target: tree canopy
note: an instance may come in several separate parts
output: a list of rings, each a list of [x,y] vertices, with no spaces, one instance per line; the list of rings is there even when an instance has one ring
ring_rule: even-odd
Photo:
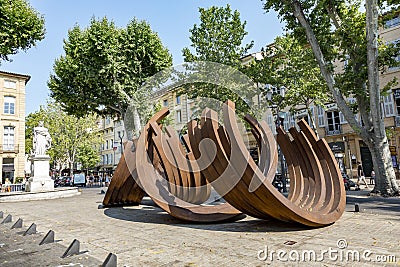
[[[60,102],[62,106],[68,113],[80,116],[93,112],[100,114],[113,114],[124,115],[131,101],[135,101],[139,105],[144,103],[147,96],[137,90],[146,79],[163,69],[172,65],[172,57],[161,41],[157,34],[152,30],[147,22],[134,19],[124,28],[118,28],[115,23],[105,17],[99,20],[93,18],[87,28],[82,28],[77,25],[68,31],[68,37],[64,42],[64,55],[54,61],[54,72],[47,83],[51,91],[51,95],[55,100]]]
[[[182,51],[185,62],[206,61],[221,63],[227,65],[236,69],[240,69],[241,63],[241,59],[253,46],[253,41],[247,44],[243,44],[243,40],[248,34],[245,29],[246,23],[241,21],[239,11],[232,10],[228,4],[226,7],[217,7],[213,6],[209,8],[199,8],[200,18],[200,25],[195,24],[190,31],[191,48],[185,47]],[[229,99],[236,103],[236,108],[240,111],[249,111],[249,109],[243,100],[237,95],[227,88],[223,88],[220,86],[201,83],[197,83],[194,87],[190,86],[185,87],[181,93],[186,93],[188,97],[194,99],[198,97],[203,97],[215,99],[224,102]]]
[[[44,38],[45,34],[44,17],[30,6],[26,0],[0,0],[0,59],[3,60],[10,61],[9,55],[16,54],[20,49],[24,51],[36,45],[36,43]]]
[[[236,10],[232,10],[228,4],[226,7],[219,7],[213,6],[207,9],[205,8],[199,8],[200,18],[200,25],[194,24],[193,28],[189,30],[191,34],[190,39],[193,52],[187,47],[182,50],[185,62],[202,61],[210,61],[220,63],[234,67],[239,68],[241,64],[240,58],[246,54],[253,46],[253,41],[247,44],[243,44],[243,40],[248,33],[245,29],[247,23],[246,21],[242,22],[240,18],[240,13]]]
[[[242,70],[260,85],[269,85],[276,88],[284,88],[285,92],[284,98],[280,95],[273,95],[273,103],[280,103],[280,110],[290,106],[291,112],[295,112],[296,108],[308,108],[313,104],[322,106],[332,100],[326,84],[321,75],[320,70],[310,47],[300,43],[291,33],[287,33],[283,36],[280,36],[275,39],[273,44],[269,45],[262,49],[261,55],[261,59],[256,59]],[[260,89],[266,97],[267,92],[271,87],[266,88],[264,87]]]

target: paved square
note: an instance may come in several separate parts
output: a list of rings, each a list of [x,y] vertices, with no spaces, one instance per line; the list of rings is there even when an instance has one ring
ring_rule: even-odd
[[[81,195],[62,199],[7,203],[0,203],[0,209],[6,214],[12,214],[15,222],[19,217],[23,218],[25,228],[34,222],[39,232],[45,233],[50,229],[55,231],[55,238],[66,247],[76,238],[81,242],[81,250],[88,250],[84,254],[103,262],[110,251],[118,256],[118,266],[267,266],[297,265],[310,266],[342,266],[346,265],[365,266],[374,266],[381,265],[400,266],[400,217],[398,211],[381,212],[369,211],[354,214],[352,205],[348,205],[343,217],[336,223],[325,228],[312,229],[282,222],[260,220],[248,216],[240,221],[216,224],[189,224],[173,218],[154,205],[152,201],[146,197],[140,206],[98,209],[105,194],[100,194],[100,188],[84,188]],[[395,263],[379,263],[378,260],[395,260],[385,256],[396,256]],[[354,253],[358,253],[361,261],[353,260]],[[310,251],[315,251],[315,259],[309,258]],[[359,205],[369,207],[367,203]],[[348,245],[342,249],[337,247]],[[307,257],[301,262],[302,256]]]

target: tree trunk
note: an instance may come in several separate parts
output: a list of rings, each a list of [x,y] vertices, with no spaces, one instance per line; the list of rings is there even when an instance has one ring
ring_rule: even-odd
[[[375,184],[374,188],[371,192],[385,196],[389,196],[398,195],[399,189],[396,180],[395,173],[393,168],[391,159],[390,154],[388,142],[377,140],[379,138],[375,138],[373,142],[367,144],[371,153],[374,167],[374,170],[376,174],[375,180]]]
[[[139,136],[141,129],[142,131],[141,126],[141,121],[140,116],[136,108],[134,108],[133,112],[134,118],[133,116],[134,122],[134,134],[137,138]]]
[[[140,133],[141,129],[141,121],[140,116],[136,108],[131,106],[126,110],[126,112],[121,114],[124,120],[124,127],[126,131],[127,139],[127,140],[131,140],[135,137],[138,137]]]
[[[370,135],[373,141],[369,144],[369,148],[373,157],[373,161],[376,174],[376,182],[374,190],[371,192],[386,195],[395,195],[399,193],[399,189],[397,185],[388,142],[386,134],[384,122],[380,105],[380,89],[378,63],[378,0],[366,0],[366,22],[367,44],[368,83],[368,87],[370,98],[370,113],[372,121],[373,129]]]
[[[73,162],[70,161],[69,164],[69,176],[72,177],[73,175]]]

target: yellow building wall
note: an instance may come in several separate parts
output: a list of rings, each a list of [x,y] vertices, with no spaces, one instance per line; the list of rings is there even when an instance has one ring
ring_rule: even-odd
[[[3,184],[5,178],[3,174],[8,176],[11,173],[4,173],[3,166],[4,159],[14,159],[14,172],[12,182],[15,183],[17,177],[25,177],[24,167],[25,169],[25,103],[25,86],[30,78],[29,76],[5,72],[0,71],[0,145],[0,180]],[[8,126],[14,127],[14,149],[4,149],[4,127]],[[15,110],[14,114],[4,114],[4,97],[9,96],[15,97]],[[5,81],[9,81],[16,82],[16,88],[9,88],[5,87]]]

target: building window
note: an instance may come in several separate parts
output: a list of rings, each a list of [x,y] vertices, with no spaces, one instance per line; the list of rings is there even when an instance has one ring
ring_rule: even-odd
[[[4,99],[4,114],[15,114],[15,97],[9,96],[5,96]]]
[[[395,115],[394,110],[393,99],[391,91],[389,91],[388,95],[383,96],[384,113],[385,117],[390,117]]]
[[[272,114],[268,114],[267,117],[267,123],[274,135],[275,133],[276,135],[276,128],[274,120]]]
[[[395,17],[391,19],[385,21],[385,28],[390,28],[395,27],[399,25],[400,25],[400,16],[396,16],[398,17]]]
[[[400,39],[396,39],[398,40],[391,41],[390,43],[397,44],[399,47],[400,43]],[[400,68],[400,67],[396,66],[391,66],[387,69],[392,70],[396,70]],[[398,54],[398,55],[393,58],[398,62],[400,62],[400,54]]]
[[[340,119],[339,112],[337,111],[326,112],[327,118],[327,129],[329,132],[333,132],[340,131]]]
[[[293,127],[295,127],[296,123],[294,115],[290,113],[288,117],[289,125],[289,129]]]
[[[181,123],[182,121],[182,115],[181,110],[177,110],[176,113],[176,121],[177,123]]]
[[[325,125],[325,120],[324,116],[325,114],[324,115],[325,112],[322,106],[317,106],[318,123],[319,128],[320,127],[324,127]]]
[[[176,98],[176,104],[179,105],[181,104],[181,98],[182,97],[178,96]]]
[[[14,127],[12,126],[6,126],[4,127],[3,144],[3,150],[14,150]]]
[[[15,81],[5,80],[4,81],[4,87],[7,88],[16,89],[16,83]]]
[[[106,116],[105,123],[107,125],[111,123],[111,119],[110,116]]]
[[[284,112],[280,112],[280,117],[283,117],[283,126],[284,130],[288,131],[287,130],[290,128],[290,123],[289,119],[290,113]]]
[[[168,107],[168,100],[166,99],[163,100],[163,105],[164,107]]]

